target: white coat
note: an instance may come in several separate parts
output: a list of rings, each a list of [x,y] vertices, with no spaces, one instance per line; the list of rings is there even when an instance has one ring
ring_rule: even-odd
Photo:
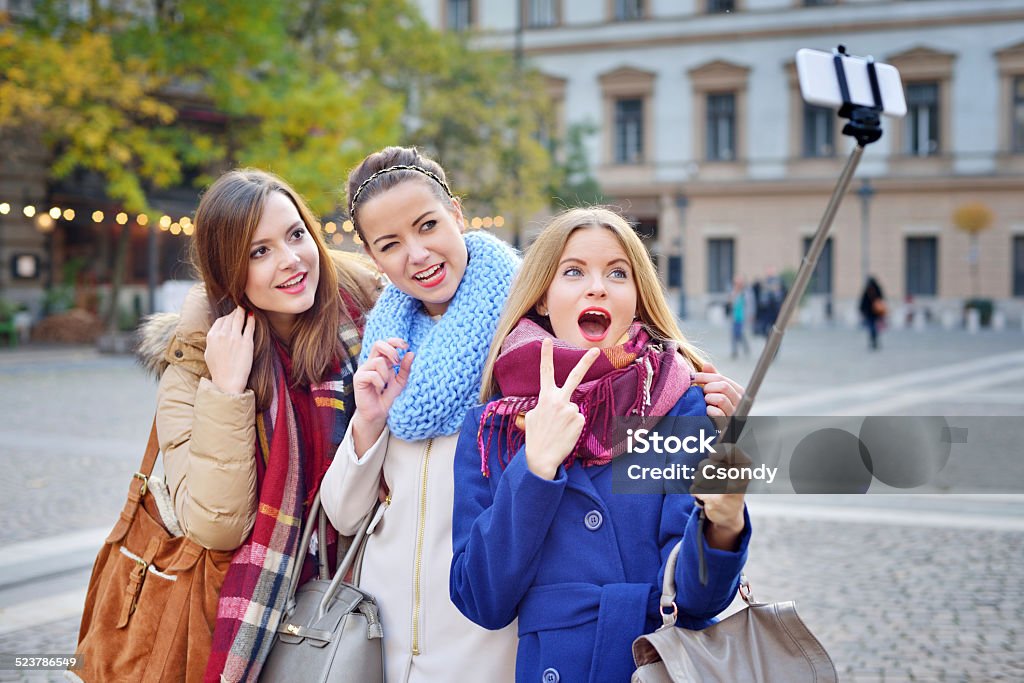
[[[452,514],[454,495],[454,456],[459,434],[412,442],[403,440],[386,430],[361,459],[356,457],[350,428],[321,486],[321,500],[330,522],[343,534],[352,534],[378,497],[381,475],[391,492],[367,541],[359,586],[375,597],[379,605],[384,635],[385,676],[388,683],[432,683],[464,679],[498,683],[514,679],[517,639],[515,622],[497,631],[488,631],[463,616],[449,598],[449,578],[452,555]]]

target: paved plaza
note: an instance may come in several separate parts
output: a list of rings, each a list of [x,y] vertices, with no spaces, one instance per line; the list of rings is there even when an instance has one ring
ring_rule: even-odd
[[[833,656],[842,681],[1024,681],[1024,503],[1024,499],[994,485],[991,493],[977,495],[751,496],[749,502],[754,533],[747,570],[756,597],[763,601],[795,600],[804,619]],[[156,383],[126,357],[100,356],[90,349],[28,349],[0,350],[0,458],[6,472],[0,483],[0,653],[51,654],[72,652],[92,558],[123,503],[128,482],[141,457],[154,408]],[[1020,330],[971,334],[961,331],[893,331],[883,336],[881,352],[869,352],[862,331],[838,327],[791,330],[761,391],[754,413],[765,415],[1024,415],[1024,334]],[[711,352],[719,370],[745,383],[754,358],[730,359],[727,330],[696,322],[683,327],[700,346]],[[0,681],[61,680],[57,673],[0,671]],[[1009,463],[1022,457],[1010,444],[971,455]]]

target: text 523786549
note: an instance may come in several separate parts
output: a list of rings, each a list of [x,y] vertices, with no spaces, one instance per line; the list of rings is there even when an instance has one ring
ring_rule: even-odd
[[[83,661],[82,656],[73,654],[40,654],[36,653],[28,654],[15,653],[17,654],[0,654],[0,670],[64,670],[81,668]]]

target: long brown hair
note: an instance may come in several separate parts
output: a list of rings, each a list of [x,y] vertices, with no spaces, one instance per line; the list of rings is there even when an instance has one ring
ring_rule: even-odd
[[[196,231],[191,250],[192,261],[204,281],[211,310],[215,318],[228,314],[239,305],[254,313],[257,323],[254,340],[254,362],[248,385],[255,393],[257,409],[265,409],[270,403],[273,393],[273,331],[265,312],[253,306],[245,294],[249,262],[250,245],[270,193],[279,191],[293,203],[316,246],[319,258],[319,279],[313,305],[296,319],[290,344],[293,380],[298,385],[307,385],[320,381],[331,366],[346,353],[338,337],[339,324],[348,317],[338,286],[349,292],[364,311],[369,307],[355,280],[355,270],[366,267],[363,257],[329,253],[312,213],[300,195],[283,180],[272,173],[254,169],[239,169],[225,173],[202,195],[195,217]]]
[[[511,287],[511,291],[498,325],[483,373],[479,400],[484,403],[499,391],[493,374],[494,366],[504,340],[521,318],[531,313],[544,296],[554,279],[559,261],[570,236],[581,228],[600,227],[613,233],[620,243],[629,259],[637,289],[637,319],[645,325],[654,338],[664,341],[675,341],[687,361],[698,371],[706,362],[702,353],[685,338],[668,305],[655,268],[642,241],[626,220],[617,213],[604,207],[570,209],[553,217],[526,252],[523,262]]]

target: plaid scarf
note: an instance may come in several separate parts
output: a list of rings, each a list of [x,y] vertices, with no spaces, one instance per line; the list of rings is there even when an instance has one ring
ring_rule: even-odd
[[[346,355],[330,369],[324,381],[306,388],[290,386],[291,359],[279,345],[273,359],[275,390],[270,406],[257,417],[257,482],[259,497],[255,525],[247,541],[236,551],[221,590],[211,655],[205,672],[205,681],[256,681],[274,640],[287,597],[287,578],[296,562],[305,560],[302,582],[312,576],[310,555],[298,548],[306,503],[311,500],[344,435],[354,407],[352,380],[360,350],[362,314],[343,292],[349,315],[339,328],[339,336]],[[333,557],[330,547],[338,540],[332,528],[328,539],[318,539],[321,551]]]
[[[624,429],[613,429],[612,419],[616,417],[630,417],[632,427],[651,427],[672,408],[690,386],[690,370],[674,341],[656,342],[643,325],[634,321],[622,343],[602,350],[571,397],[586,418],[585,426],[573,450],[563,463],[567,468],[578,460],[583,467],[606,464],[626,450],[626,433]],[[488,456],[493,435],[504,430],[506,437],[504,453],[498,456],[503,469],[526,440],[521,416],[537,405],[540,386],[540,352],[543,339],[550,338],[553,342],[553,364],[556,383],[561,386],[586,351],[559,339],[532,320],[523,317],[506,338],[494,366],[494,376],[503,397],[487,404],[481,418],[478,433],[482,474],[490,476]]]

